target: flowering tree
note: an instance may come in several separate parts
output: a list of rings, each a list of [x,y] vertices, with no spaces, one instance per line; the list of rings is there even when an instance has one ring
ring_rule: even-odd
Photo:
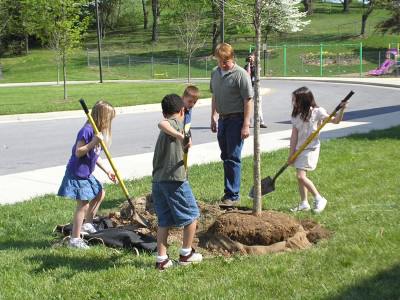
[[[225,1],[225,8],[231,10],[232,15],[236,16],[236,22],[251,23],[255,29],[256,47],[255,51],[256,65],[256,77],[254,89],[254,154],[253,158],[254,164],[253,174],[254,178],[254,192],[253,213],[257,215],[261,213],[261,202],[260,149],[259,134],[260,126],[259,114],[260,96],[260,52],[262,33],[267,35],[272,32],[295,32],[301,30],[311,22],[303,19],[307,14],[298,10],[298,5],[302,0],[214,0],[217,2]]]

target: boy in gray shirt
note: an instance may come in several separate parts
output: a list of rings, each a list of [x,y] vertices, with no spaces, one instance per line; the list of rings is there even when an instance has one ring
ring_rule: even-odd
[[[192,248],[192,244],[196,229],[197,221],[200,214],[198,207],[190,186],[186,179],[186,175],[183,163],[183,151],[184,147],[182,138],[184,114],[184,105],[182,99],[176,94],[165,95],[162,101],[162,111],[165,118],[162,122],[167,121],[176,132],[160,132],[155,148],[153,160],[153,170],[152,197],[158,221],[157,240],[157,254],[156,269],[163,270],[173,265],[167,254],[167,240],[170,227],[183,227],[183,244],[180,252],[179,265],[187,265],[193,263],[197,263],[202,261],[202,255],[198,253]]]

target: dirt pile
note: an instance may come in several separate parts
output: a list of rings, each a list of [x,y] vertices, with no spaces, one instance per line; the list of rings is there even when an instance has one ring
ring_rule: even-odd
[[[198,226],[196,236],[194,242],[194,247],[200,247],[209,251],[229,255],[234,253],[253,254],[261,254],[310,248],[312,244],[329,237],[331,233],[313,220],[304,220],[300,221],[289,215],[280,212],[270,211],[263,211],[260,216],[253,216],[250,211],[235,210],[231,211],[223,211],[217,206],[199,202],[198,204],[201,212],[201,216],[198,221]],[[137,212],[147,219],[150,225],[149,228],[135,228],[134,230],[146,234],[156,236],[157,226],[157,220],[152,202],[151,195],[135,199],[134,202]],[[128,203],[126,202],[120,206],[120,211],[115,213],[111,213],[110,216],[116,226],[123,225],[130,225],[130,220],[131,210]],[[182,228],[175,228],[170,230],[169,243],[181,242],[182,236]]]

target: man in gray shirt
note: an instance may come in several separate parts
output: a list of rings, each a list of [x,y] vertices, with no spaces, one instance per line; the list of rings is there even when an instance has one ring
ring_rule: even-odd
[[[253,108],[253,90],[249,74],[234,62],[234,51],[231,45],[224,43],[220,43],[216,48],[214,54],[218,61],[218,65],[211,73],[210,89],[212,94],[211,128],[212,132],[217,132],[217,136],[224,168],[224,195],[220,203],[221,207],[230,207],[238,205],[240,196],[241,168],[241,153],[243,145],[243,140],[250,136],[250,121]]]

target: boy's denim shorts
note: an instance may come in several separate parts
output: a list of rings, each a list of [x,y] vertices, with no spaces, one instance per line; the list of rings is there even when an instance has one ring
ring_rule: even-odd
[[[152,187],[152,198],[158,219],[158,225],[161,227],[182,227],[190,224],[200,216],[200,212],[188,181],[181,182],[179,181],[164,181],[160,182],[153,182]]]

